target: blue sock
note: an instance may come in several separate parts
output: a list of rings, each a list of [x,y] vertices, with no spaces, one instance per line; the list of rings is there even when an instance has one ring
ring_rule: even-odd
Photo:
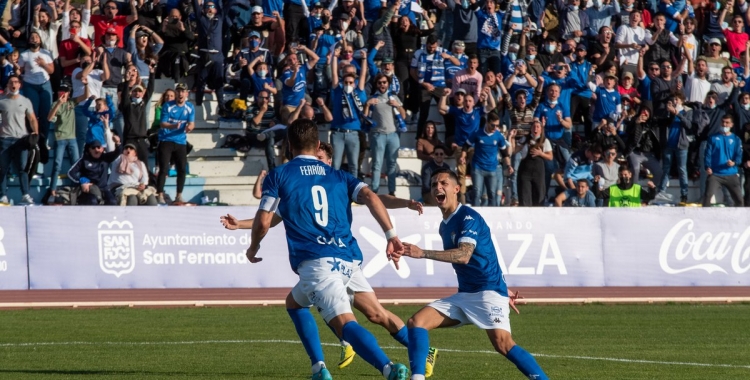
[[[299,309],[286,309],[293,323],[312,364],[324,361],[324,357],[318,331],[316,322],[309,308],[303,308]]]
[[[516,344],[508,353],[506,356],[527,378],[539,380],[548,380],[547,376],[538,364],[532,355],[524,349]]]
[[[415,327],[408,329],[408,340],[409,338],[408,354],[410,363],[410,367],[412,374],[425,375],[425,369],[429,348],[429,340],[428,331],[423,328]]]
[[[354,350],[361,357],[380,372],[386,365],[390,363],[390,359],[386,355],[379,346],[377,340],[369,331],[362,327],[355,321],[350,321],[345,324],[342,330],[342,338],[351,344]]]
[[[406,326],[404,326],[396,333],[391,335],[394,339],[404,346],[407,347],[409,346],[409,341],[408,330]]]

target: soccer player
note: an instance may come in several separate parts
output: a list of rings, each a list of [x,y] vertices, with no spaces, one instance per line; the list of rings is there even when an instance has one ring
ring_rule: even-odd
[[[377,196],[366,185],[347,173],[334,170],[314,157],[319,146],[317,125],[312,121],[299,118],[289,126],[287,139],[294,157],[290,162],[271,171],[264,182],[263,196],[252,226],[252,241],[246,255],[252,264],[263,260],[257,256],[263,238],[269,230],[275,213],[280,215],[285,225],[291,267],[301,278],[286,301],[287,310],[294,324],[312,364],[313,379],[332,379],[325,365],[317,327],[309,308],[314,305],[324,319],[335,331],[338,336],[350,343],[360,356],[390,380],[407,380],[409,370],[402,364],[393,364],[379,346],[375,337],[358,324],[352,311],[346,287],[354,272],[352,247],[357,243],[350,231],[351,200],[365,204],[386,233],[388,257],[398,263],[403,246],[392,227],[387,211]]]
[[[348,291],[354,294],[353,299],[353,306],[365,315],[370,322],[380,325],[388,331],[394,339],[408,348],[408,331],[404,322],[397,316],[382,306],[361,270],[360,265],[363,259],[361,251],[358,246],[354,244],[355,256],[355,271],[347,286]],[[421,215],[423,211],[423,205],[416,201],[397,198],[391,195],[381,194],[379,197],[387,209],[408,208],[416,211]],[[252,229],[253,219],[239,220],[229,214],[220,218],[222,224],[229,230],[244,229]],[[341,357],[338,366],[340,370],[346,367],[353,361],[356,354],[352,346],[341,338]],[[330,166],[332,161],[332,148],[330,144],[321,141],[317,155],[318,159]],[[431,347],[426,361],[426,377],[431,376],[433,372],[438,350]],[[278,225],[282,220],[280,216],[274,214],[271,227]],[[330,325],[331,330],[336,333]]]
[[[456,174],[449,170],[438,170],[431,177],[431,191],[444,218],[439,230],[445,251],[424,250],[405,242],[403,255],[417,259],[422,258],[452,263],[458,279],[459,288],[457,294],[431,303],[417,312],[408,320],[409,346],[408,350],[412,373],[411,380],[424,380],[425,370],[424,365],[429,345],[428,331],[436,328],[458,326],[471,323],[484,330],[496,350],[512,362],[529,379],[544,380],[548,378],[531,354],[516,344],[511,337],[509,312],[514,296],[510,298],[491,238],[490,229],[479,213],[467,206],[463,206],[457,201],[460,188]]]

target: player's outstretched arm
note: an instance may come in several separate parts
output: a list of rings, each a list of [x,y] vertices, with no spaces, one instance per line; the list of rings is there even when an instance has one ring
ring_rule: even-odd
[[[262,258],[257,257],[257,254],[260,248],[260,244],[267,233],[271,226],[272,220],[275,213],[261,209],[260,208],[257,212],[253,222],[251,237],[251,244],[246,253],[246,255],[251,263],[256,263],[262,261]]]
[[[403,250],[403,245],[396,234],[385,206],[378,196],[368,187],[363,187],[357,195],[357,203],[364,204],[367,206],[371,213],[385,233],[388,243],[386,251],[389,260],[393,260],[397,270],[398,268],[398,262]]]
[[[403,256],[406,256],[414,258],[421,258],[457,264],[467,264],[472,256],[475,246],[474,244],[463,242],[459,244],[458,248],[443,251],[431,250],[423,250],[417,246],[408,243],[404,243],[404,251]]]
[[[235,217],[230,214],[225,215],[227,216],[221,216],[220,219],[221,222],[224,227],[229,230],[246,229],[252,229],[254,219],[239,220]],[[274,214],[271,224],[271,227],[274,227],[281,223],[282,221],[281,217],[276,214]]]
[[[382,194],[378,196],[386,208],[387,209],[408,208],[417,211],[420,216],[423,212],[423,203],[413,200],[402,199],[388,194]]]

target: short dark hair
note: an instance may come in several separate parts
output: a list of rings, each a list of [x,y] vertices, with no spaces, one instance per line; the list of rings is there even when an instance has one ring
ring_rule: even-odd
[[[387,80],[389,88],[391,84],[391,78],[386,75],[381,71],[375,76],[373,80],[375,84],[383,78]]]
[[[679,92],[673,92],[671,96],[671,99],[679,99],[683,104],[686,100],[686,99],[683,93]]]
[[[333,149],[331,144],[326,142],[321,141],[319,147],[319,149],[324,151],[327,157],[330,159],[333,157]]]
[[[447,152],[447,148],[443,145],[436,145],[433,149],[433,153],[437,150],[439,149],[443,151],[445,153]]]
[[[733,121],[733,119],[732,115],[728,114],[725,114],[722,118],[722,120],[728,120],[726,119]]]
[[[576,182],[577,184],[580,183],[584,183],[588,185],[589,185],[589,183],[588,179],[583,178],[579,178]]]
[[[618,173],[625,171],[630,171],[632,174],[632,171],[628,165],[621,165],[618,170]]]
[[[457,184],[459,183],[458,177],[457,177],[456,173],[449,169],[440,169],[434,172],[433,172],[430,178],[430,183],[432,183],[432,179],[438,175],[443,174],[448,174],[451,179]]]
[[[439,40],[438,39],[437,35],[433,33],[428,36],[426,40],[425,45],[432,45],[438,43]]]
[[[478,60],[480,58],[475,54],[472,54],[468,55],[468,57],[469,60],[476,59]]]
[[[306,119],[296,119],[288,128],[288,138],[291,149],[295,151],[313,150],[317,148],[319,141],[319,135],[316,123],[314,121]]]
[[[602,152],[602,148],[600,144],[596,143],[592,145],[587,149],[592,153],[597,154],[601,154]]]
[[[491,113],[487,114],[487,122],[492,121],[499,121],[500,119],[500,118],[497,113],[493,112],[489,112]]]

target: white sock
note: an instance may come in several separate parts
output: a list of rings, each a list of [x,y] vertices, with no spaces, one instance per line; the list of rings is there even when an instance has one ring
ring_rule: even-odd
[[[387,379],[391,371],[391,367],[392,363],[387,363],[383,368],[381,372],[382,372],[383,376]]]
[[[340,340],[341,346],[346,347],[351,345],[347,342],[348,341],[343,340]]]
[[[425,376],[423,375],[414,374],[411,376],[411,380],[425,380]]]
[[[312,365],[312,374],[315,374],[321,371],[321,369],[326,368],[326,366],[324,362],[322,361],[320,361]]]

